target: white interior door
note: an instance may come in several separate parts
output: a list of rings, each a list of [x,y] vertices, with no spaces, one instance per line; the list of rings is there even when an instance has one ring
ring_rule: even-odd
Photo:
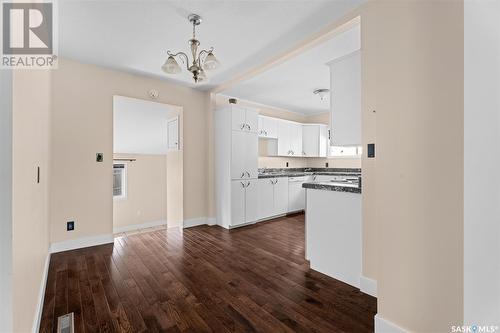
[[[168,150],[179,150],[179,118],[178,116],[167,120],[167,146]]]

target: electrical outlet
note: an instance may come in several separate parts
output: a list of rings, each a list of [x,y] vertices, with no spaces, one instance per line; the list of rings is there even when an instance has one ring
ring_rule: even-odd
[[[75,222],[73,221],[68,221],[67,224],[67,231],[73,231],[75,227]]]
[[[289,162],[286,162],[286,167],[289,167]]]
[[[329,163],[327,162],[325,162],[325,167],[328,168],[329,167]]]
[[[96,162],[103,162],[103,153],[96,153]]]

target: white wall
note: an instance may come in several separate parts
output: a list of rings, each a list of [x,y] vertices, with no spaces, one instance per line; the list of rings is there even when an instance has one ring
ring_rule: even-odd
[[[169,117],[169,111],[174,109],[165,104],[138,99],[120,96],[113,96],[113,103],[114,114],[113,123],[113,153],[120,153],[143,154],[167,154],[167,121]]]
[[[500,94],[500,1],[474,1],[465,1],[464,16],[464,82],[464,227],[464,325],[500,325],[500,171]]]
[[[0,167],[0,332],[8,332],[12,331],[12,72],[9,70],[0,70],[0,154],[1,158]]]

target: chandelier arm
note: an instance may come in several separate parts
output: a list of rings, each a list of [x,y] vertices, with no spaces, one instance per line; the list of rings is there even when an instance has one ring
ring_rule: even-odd
[[[181,56],[183,56],[185,59],[186,69],[189,70],[189,59],[186,53],[182,52],[179,52],[174,54],[169,51],[167,51],[167,55],[174,57]]]
[[[212,47],[207,50],[204,50],[206,49],[200,51],[198,55],[198,64],[201,68],[201,59],[204,54],[208,55],[208,54],[213,52],[214,48]]]

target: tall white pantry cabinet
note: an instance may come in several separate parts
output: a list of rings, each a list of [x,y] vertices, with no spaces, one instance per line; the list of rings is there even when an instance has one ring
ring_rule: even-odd
[[[230,105],[215,111],[215,172],[217,223],[227,229],[257,221],[259,217],[258,172],[258,110],[236,105]]]

